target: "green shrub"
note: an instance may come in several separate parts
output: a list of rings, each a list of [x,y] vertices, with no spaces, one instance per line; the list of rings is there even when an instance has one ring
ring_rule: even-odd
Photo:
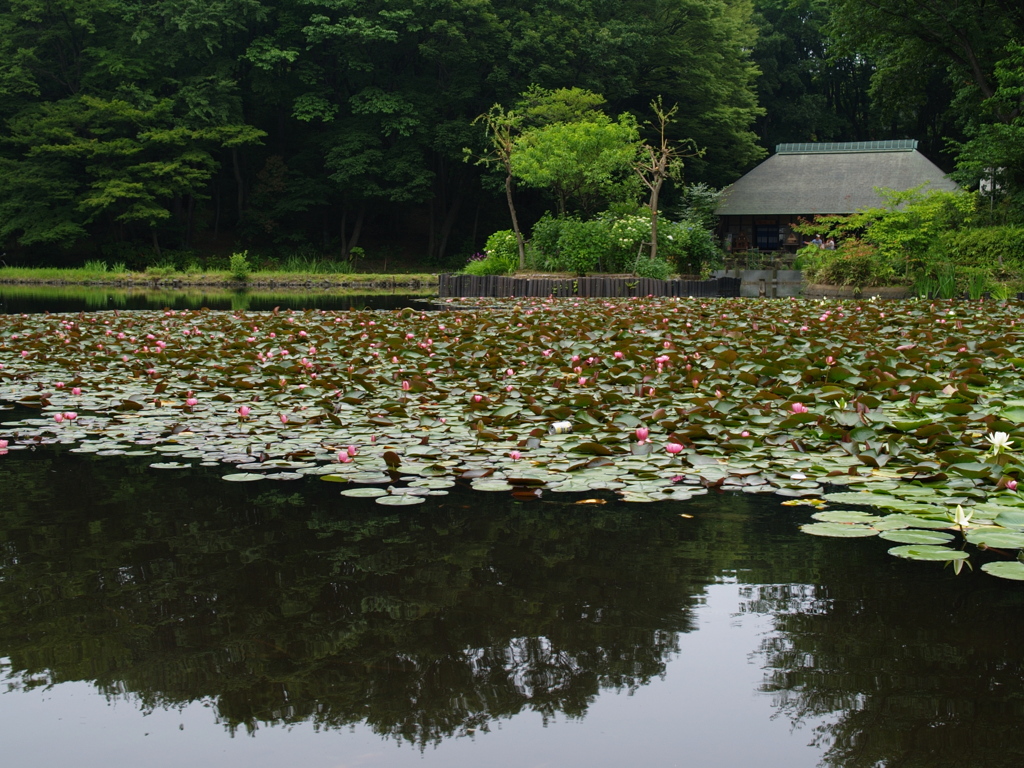
[[[548,211],[533,227],[529,244],[534,266],[543,269],[556,271],[560,269],[560,256],[559,243],[564,219],[553,217]]]
[[[800,255],[806,279],[810,282],[861,288],[904,284],[905,280],[899,275],[889,259],[884,258],[873,245],[855,239],[845,241],[834,251],[815,248],[802,249]]]
[[[515,234],[512,230],[502,230],[493,233],[488,239],[484,249],[487,259],[492,259],[505,266],[505,271],[501,273],[488,273],[491,274],[511,274],[519,268],[519,260],[518,241]]]
[[[713,233],[699,222],[690,220],[674,221],[659,218],[658,229],[658,255],[675,264],[676,268],[680,273],[691,274],[705,273],[722,266],[725,255],[717,245]]]
[[[634,271],[635,264],[641,259],[645,259],[649,256],[650,226],[650,216],[636,213],[614,218],[610,224],[611,235],[609,271]],[[659,242],[663,239],[659,235]]]
[[[611,255],[611,226],[607,221],[601,220],[581,221],[567,217],[563,220],[559,241],[559,260],[562,270],[582,274],[589,272],[603,270]]]
[[[108,270],[108,266],[106,261],[98,260],[89,260],[84,263],[83,270],[87,272],[102,273],[106,273]]]
[[[474,259],[470,260],[462,271],[463,274],[480,276],[489,275],[505,275],[510,274],[508,264],[502,259],[494,257],[488,257],[481,259]]]
[[[249,281],[251,270],[251,266],[248,260],[248,250],[238,253],[232,254],[229,260],[229,272],[232,278],[239,281]]]
[[[638,212],[634,206],[627,210],[607,211],[594,220],[584,221],[571,217],[555,218],[547,214],[533,227],[529,250],[542,268],[555,271],[568,271],[580,274],[594,271],[617,272],[633,272],[639,258],[648,258],[650,250],[651,222],[649,214]],[[716,244],[712,232],[696,221],[672,221],[663,217],[658,222],[658,256],[666,262],[670,271],[682,271],[692,274],[708,272],[722,264],[723,254]]]
[[[633,271],[637,276],[645,278],[651,278],[663,280],[667,279],[673,272],[672,266],[665,260],[659,257],[652,259],[644,255],[642,255],[636,259]]]
[[[967,228],[945,232],[939,238],[939,252],[956,265],[987,267],[993,270],[995,274],[1016,274],[1024,269],[1024,227],[1005,226],[978,228]]]

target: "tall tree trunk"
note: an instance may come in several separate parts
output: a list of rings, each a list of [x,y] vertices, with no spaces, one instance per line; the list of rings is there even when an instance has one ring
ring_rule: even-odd
[[[663,176],[655,184],[652,188],[650,200],[651,224],[650,259],[654,260],[657,256],[658,241],[657,237],[658,215],[658,204],[660,191],[663,181]]]
[[[517,214],[514,204],[512,191],[513,181],[513,176],[508,172],[505,182],[506,194],[514,231],[517,240],[519,255],[519,270],[525,269],[525,242],[519,226]]]

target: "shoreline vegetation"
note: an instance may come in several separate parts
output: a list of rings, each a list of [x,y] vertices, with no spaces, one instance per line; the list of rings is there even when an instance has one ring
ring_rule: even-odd
[[[252,272],[247,279],[240,279],[226,270],[209,271],[197,273],[173,271],[113,272],[83,268],[39,268],[1,267],[0,272],[0,286],[30,286],[34,285],[100,287],[129,289],[136,288],[145,289],[175,287],[212,287],[238,290],[243,289],[316,288],[356,290],[393,290],[398,288],[415,290],[436,289],[439,275],[432,273],[399,273],[335,274],[270,271]]]

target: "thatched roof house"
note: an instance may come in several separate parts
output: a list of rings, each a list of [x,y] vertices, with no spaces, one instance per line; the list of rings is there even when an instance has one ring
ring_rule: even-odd
[[[720,217],[720,231],[728,249],[793,250],[800,244],[789,224],[821,214],[848,214],[863,208],[880,206],[883,201],[875,188],[887,188],[901,191],[927,184],[926,189],[953,190],[959,189],[939,168],[920,153],[915,139],[869,142],[779,144],[775,153],[728,188],[716,212]]]

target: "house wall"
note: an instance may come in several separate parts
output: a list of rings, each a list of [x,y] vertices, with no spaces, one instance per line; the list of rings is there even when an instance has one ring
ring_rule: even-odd
[[[809,216],[777,214],[754,216],[721,216],[719,222],[718,234],[726,252],[739,252],[751,250],[774,251],[793,253],[803,244],[801,237],[791,229],[791,225]]]

